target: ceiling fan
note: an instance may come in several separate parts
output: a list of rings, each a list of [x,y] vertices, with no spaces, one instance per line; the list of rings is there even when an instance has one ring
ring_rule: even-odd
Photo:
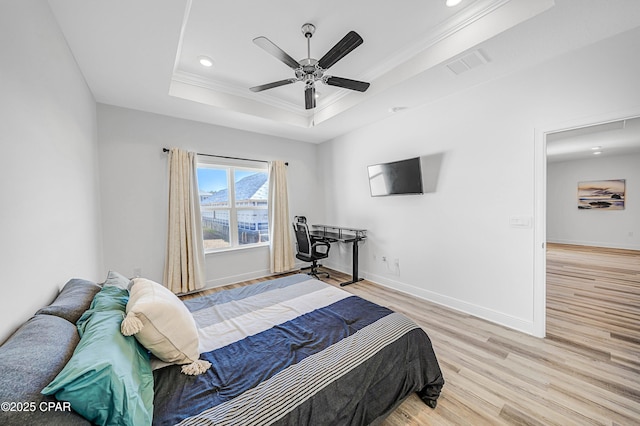
[[[325,84],[362,92],[366,91],[371,83],[327,75],[324,72],[361,44],[363,40],[355,31],[351,31],[334,46],[319,60],[311,58],[310,51],[310,40],[315,31],[315,25],[306,22],[301,29],[307,41],[307,58],[297,61],[268,39],[262,36],[252,39],[254,43],[281,61],[295,71],[295,77],[249,88],[253,92],[258,92],[301,81],[305,83],[305,110],[316,108],[315,81],[321,81]]]

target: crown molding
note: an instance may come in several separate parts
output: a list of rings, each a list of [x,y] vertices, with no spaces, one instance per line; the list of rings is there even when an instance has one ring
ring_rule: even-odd
[[[348,90],[336,88],[328,95],[324,95],[315,110],[306,110],[300,105],[268,93],[254,93],[232,81],[217,80],[180,69],[180,61],[185,30],[191,13],[192,0],[187,0],[171,81],[170,95],[203,103],[214,102],[210,105],[305,127],[311,127],[329,119],[403,81],[447,61],[498,34],[523,22],[555,5],[553,0],[478,0],[435,27],[426,31],[412,43],[384,61],[375,65],[358,78],[372,83],[370,89],[364,94],[356,94]],[[198,89],[208,93],[197,94]],[[288,113],[291,117],[285,118]]]

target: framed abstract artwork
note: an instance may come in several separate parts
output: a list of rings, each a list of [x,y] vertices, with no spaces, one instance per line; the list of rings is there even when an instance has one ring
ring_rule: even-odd
[[[618,210],[623,210],[625,205],[625,179],[618,179],[614,180],[610,180],[590,181],[578,182],[578,209],[595,209]]]

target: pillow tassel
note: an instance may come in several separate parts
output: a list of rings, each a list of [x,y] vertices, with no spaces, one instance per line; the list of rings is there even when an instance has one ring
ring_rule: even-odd
[[[143,329],[143,324],[141,320],[137,318],[134,312],[130,311],[122,322],[121,325],[121,333],[126,336],[130,336],[135,334],[139,332]]]
[[[198,375],[203,373],[211,367],[211,363],[207,361],[203,360],[197,360],[189,364],[183,365],[181,369],[182,373],[188,375]]]

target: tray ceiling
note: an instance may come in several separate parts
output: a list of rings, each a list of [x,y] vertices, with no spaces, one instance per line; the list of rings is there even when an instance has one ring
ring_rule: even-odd
[[[445,0],[405,0],[398,2],[371,0],[304,2],[289,0],[258,1],[254,0],[218,1],[196,0],[48,0],[71,50],[97,102],[314,143],[322,142],[407,109],[416,108],[461,90],[540,63],[559,55],[640,25],[640,2],[633,0],[616,0],[615,5],[599,0],[464,0],[456,7],[445,7]],[[350,30],[358,32],[365,42],[330,69],[332,75],[371,82],[369,90],[363,93],[318,84],[319,96],[315,110],[304,110],[304,84],[297,83],[257,93],[250,92],[249,87],[293,77],[292,70],[251,42],[256,36],[265,36],[297,60],[306,57],[307,45],[300,29],[305,22],[314,23],[316,31],[311,41],[311,56],[318,59]],[[200,55],[213,59],[213,67],[204,68],[197,62]]]

